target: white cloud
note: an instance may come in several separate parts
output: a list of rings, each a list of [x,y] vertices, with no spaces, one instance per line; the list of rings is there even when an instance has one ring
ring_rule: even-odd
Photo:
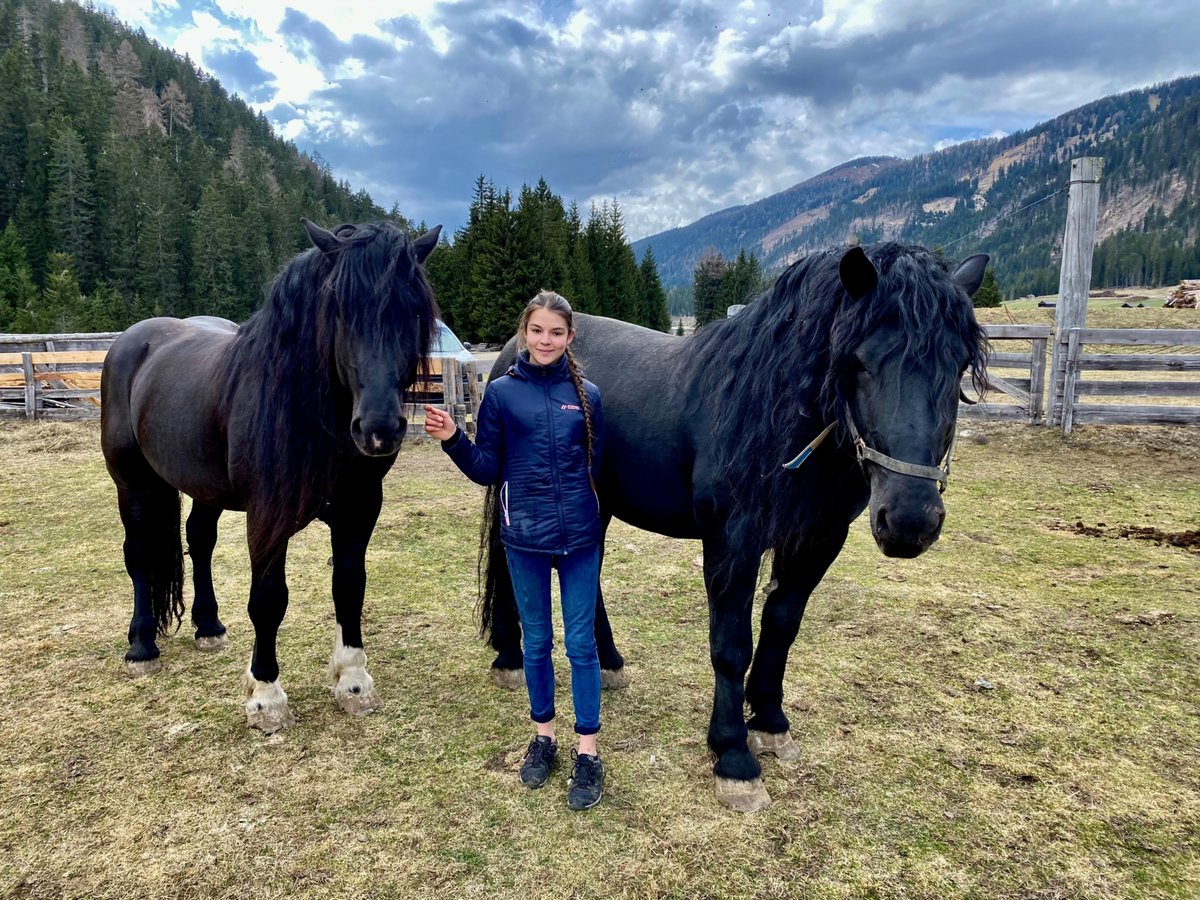
[[[968,138],[1027,127],[1106,94],[1190,73],[1198,68],[1189,49],[1200,45],[1200,20],[1183,0],[1164,0],[1152,7],[1110,2],[1045,4],[1036,0],[795,0],[784,10],[768,0],[687,0],[574,0],[570,5],[513,0],[490,4],[405,0],[217,0],[193,7],[159,0],[115,0],[115,15],[195,60],[218,77],[232,79],[248,67],[247,51],[273,82],[254,86],[259,109],[281,109],[277,132],[326,158],[338,176],[366,188],[385,209],[395,201],[412,216],[460,225],[479,172],[514,190],[543,176],[568,200],[619,199],[631,237],[686,223],[725,206],[753,201],[859,155],[911,155]]]

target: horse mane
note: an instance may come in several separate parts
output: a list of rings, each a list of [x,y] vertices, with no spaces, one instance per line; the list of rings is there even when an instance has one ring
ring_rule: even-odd
[[[248,424],[249,460],[257,473],[250,498],[264,533],[251,544],[268,557],[282,552],[288,538],[319,514],[330,493],[336,473],[339,442],[349,424],[347,392],[339,384],[333,347],[339,325],[369,336],[377,347],[391,346],[414,355],[419,373],[427,371],[439,313],[431,288],[407,235],[390,222],[340,226],[334,232],[342,243],[331,254],[312,247],[287,262],[270,285],[264,305],[243,324],[226,354],[225,408],[230,410],[234,396],[249,390],[255,422]]]
[[[716,398],[715,441],[716,463],[735,511],[748,511],[746,540],[765,540],[766,547],[789,547],[795,542],[800,519],[814,509],[813,484],[832,490],[836,466],[846,471],[855,463],[849,454],[832,454],[826,446],[794,473],[781,465],[805,447],[829,422],[841,424],[826,444],[847,443],[845,424],[856,364],[854,353],[866,337],[882,327],[894,327],[903,335],[905,363],[926,374],[940,390],[958,381],[965,347],[974,385],[982,385],[987,353],[985,333],[975,321],[972,304],[951,279],[950,264],[924,248],[888,243],[864,249],[880,275],[875,291],[854,301],[841,285],[838,266],[845,250],[826,251],[803,258],[784,271],[773,284],[735,316],[710,323],[698,331],[681,384],[689,384],[692,397]]]

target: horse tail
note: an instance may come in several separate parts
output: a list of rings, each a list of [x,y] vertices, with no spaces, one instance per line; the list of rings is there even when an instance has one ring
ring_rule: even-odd
[[[510,650],[519,646],[519,620],[505,552],[500,539],[502,518],[501,511],[501,490],[499,484],[488,487],[485,501],[481,528],[478,573],[480,588],[480,637],[487,639],[489,644],[498,651]]]
[[[182,498],[178,491],[156,493],[153,502],[158,507],[152,520],[161,523],[161,529],[150,537],[154,545],[148,556],[150,563],[148,570],[151,605],[158,634],[164,637],[181,626],[185,608],[183,598],[183,550],[181,536],[181,512]]]

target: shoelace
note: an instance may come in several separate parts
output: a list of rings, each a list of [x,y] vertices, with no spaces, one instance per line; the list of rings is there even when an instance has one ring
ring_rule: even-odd
[[[598,760],[587,759],[581,756],[576,756],[574,770],[572,776],[572,784],[582,787],[590,787],[595,778]]]

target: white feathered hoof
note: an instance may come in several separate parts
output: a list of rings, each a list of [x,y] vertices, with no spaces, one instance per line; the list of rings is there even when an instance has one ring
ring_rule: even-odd
[[[623,667],[619,669],[601,669],[601,685],[602,689],[618,690],[627,688],[631,682],[631,678],[626,668]]]
[[[526,684],[525,675],[523,669],[502,669],[493,667],[491,670],[493,684],[498,687],[513,690],[524,689]]]
[[[801,758],[801,749],[791,737],[789,731],[775,734],[754,730],[748,730],[747,742],[750,752],[755,755],[772,754],[781,761],[790,762],[795,761]]]
[[[260,729],[263,733],[269,735],[295,724],[297,720],[289,708],[286,694],[278,682],[259,682],[247,671],[243,677],[247,696],[244,706],[249,727]]]
[[[721,804],[737,812],[748,813],[761,810],[770,806],[771,800],[760,777],[749,781],[724,778],[717,775],[715,782],[716,797]]]
[[[125,671],[128,676],[132,678],[139,678],[148,675],[155,674],[161,671],[162,667],[161,657],[155,657],[151,659],[139,661],[132,661],[126,660],[124,664]]]
[[[382,707],[382,702],[375,690],[373,678],[363,667],[352,667],[343,670],[339,678],[334,692],[338,706],[343,712],[357,716],[369,715]]]
[[[225,649],[228,643],[227,634],[223,634],[214,636],[203,636],[195,638],[195,644],[197,649],[203,652],[217,652]]]

